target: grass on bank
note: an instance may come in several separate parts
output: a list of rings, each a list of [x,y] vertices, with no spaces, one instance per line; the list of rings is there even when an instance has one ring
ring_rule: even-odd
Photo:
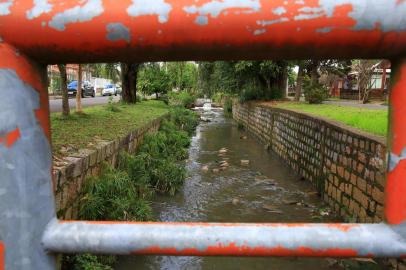
[[[163,115],[169,111],[169,106],[160,101],[152,100],[140,102],[134,105],[129,105],[117,103],[113,105],[111,104],[84,108],[84,114],[75,114],[74,112],[67,118],[63,117],[61,113],[51,113],[51,123],[53,150],[58,153],[62,146],[69,146],[77,149],[85,147],[96,138],[107,140],[112,140],[122,136],[126,135],[131,131],[144,125],[156,118]]]
[[[84,186],[79,215],[80,220],[109,220],[132,221],[142,221],[151,220],[152,212],[150,204],[153,195],[157,193],[173,195],[181,188],[186,177],[186,171],[185,164],[181,161],[187,158],[188,154],[187,149],[190,143],[191,137],[198,123],[198,117],[194,112],[181,108],[171,108],[168,118],[163,121],[158,132],[146,135],[137,153],[133,154],[122,152],[119,157],[117,169],[105,164],[100,176],[87,179]],[[116,260],[116,256],[100,256],[88,254],[82,255],[65,255],[62,270],[112,270]]]
[[[387,110],[375,110],[334,105],[326,104],[313,104],[289,102],[280,102],[273,106],[307,113],[323,117],[341,122],[350,126],[376,135],[387,136],[388,114]]]

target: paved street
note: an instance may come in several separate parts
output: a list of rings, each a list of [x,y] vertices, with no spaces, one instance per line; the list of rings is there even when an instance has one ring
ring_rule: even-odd
[[[358,108],[362,108],[376,110],[388,110],[388,106],[386,105],[376,104],[378,103],[364,104],[360,103],[357,101],[325,101],[322,103],[327,104],[352,107]]]
[[[108,103],[109,97],[107,96],[105,97],[96,97],[94,98],[90,97],[82,98],[82,106],[85,107],[106,104]],[[50,100],[50,111],[53,112],[61,112],[62,110],[62,101],[61,99],[58,99],[54,100]],[[76,103],[75,98],[70,98],[69,100],[70,108],[73,109],[76,107]],[[120,96],[114,96],[114,101],[118,101],[120,100]]]

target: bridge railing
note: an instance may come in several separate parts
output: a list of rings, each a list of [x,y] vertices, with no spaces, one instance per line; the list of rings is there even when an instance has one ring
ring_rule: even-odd
[[[274,0],[211,0],[200,2],[188,0],[111,1],[107,0],[59,1],[6,0],[0,2],[0,252],[0,269],[56,269],[55,254],[89,252],[101,254],[157,254],[213,256],[323,256],[346,257],[395,257],[402,258],[406,256],[406,230],[404,222],[406,217],[406,100],[406,0],[350,0],[344,1],[310,0],[294,1]],[[46,63],[133,62],[183,60],[303,59],[311,58],[386,58],[391,60],[394,71],[390,102],[390,131],[388,137],[388,173],[385,210],[386,223],[378,224],[222,224],[200,223],[137,223],[113,222],[58,221],[56,217],[51,175],[52,163],[46,70]]]

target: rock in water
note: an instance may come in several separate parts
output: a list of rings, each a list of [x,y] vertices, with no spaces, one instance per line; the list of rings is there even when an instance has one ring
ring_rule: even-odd
[[[210,168],[206,165],[201,168],[201,169],[203,172],[207,172],[209,169]]]
[[[243,166],[245,166],[249,165],[250,161],[248,160],[241,160],[241,165]]]
[[[211,171],[214,173],[218,173],[220,170],[216,168]]]
[[[238,205],[240,201],[238,200],[240,199],[234,198],[232,201],[233,206],[234,205]]]

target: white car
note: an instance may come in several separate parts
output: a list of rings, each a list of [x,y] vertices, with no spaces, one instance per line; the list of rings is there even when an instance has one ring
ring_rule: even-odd
[[[117,89],[115,85],[113,84],[107,84],[103,90],[102,91],[102,96],[108,96],[106,95],[110,96],[114,95],[117,96]]]

